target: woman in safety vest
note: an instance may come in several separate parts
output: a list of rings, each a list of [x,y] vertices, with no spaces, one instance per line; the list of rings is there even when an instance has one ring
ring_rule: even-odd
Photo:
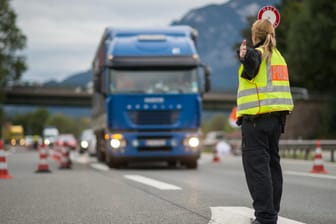
[[[238,74],[239,82],[239,86],[237,96],[237,124],[242,126],[242,157],[246,180],[253,202],[256,219],[251,221],[252,224],[276,224],[280,207],[283,181],[279,152],[279,139],[284,130],[286,117],[293,109],[293,102],[290,89],[287,66],[286,62],[276,47],[275,31],[272,24],[267,20],[257,20],[252,27],[252,40],[254,47],[250,48],[246,46],[246,39],[242,42],[238,53],[241,64]]]

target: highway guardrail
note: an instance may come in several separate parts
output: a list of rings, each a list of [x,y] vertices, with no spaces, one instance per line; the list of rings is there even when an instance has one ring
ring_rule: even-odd
[[[280,140],[279,144],[280,150],[280,155],[283,157],[289,157],[297,159],[298,158],[302,158],[306,160],[310,159],[310,156],[313,155],[316,150],[317,145],[317,141],[319,141],[322,152],[330,151],[330,162],[335,162],[335,160],[336,140],[297,140],[289,139],[287,140]],[[239,139],[231,139],[226,141],[235,148],[239,147],[240,149],[241,140]]]

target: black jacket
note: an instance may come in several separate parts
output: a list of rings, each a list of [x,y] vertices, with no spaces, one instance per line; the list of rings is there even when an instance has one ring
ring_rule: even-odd
[[[255,49],[258,47],[262,45],[264,41],[263,41],[259,43],[252,48],[248,47],[246,53],[245,57],[241,60],[239,56],[239,50],[237,50],[237,54],[240,61],[244,66],[244,69],[241,75],[241,77],[246,79],[251,80],[257,75],[262,58],[261,56],[261,52]]]

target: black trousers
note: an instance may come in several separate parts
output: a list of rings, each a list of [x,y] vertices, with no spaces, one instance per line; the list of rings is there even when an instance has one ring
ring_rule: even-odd
[[[261,224],[276,224],[279,210],[280,210],[280,203],[281,199],[283,182],[282,171],[280,164],[279,147],[279,140],[282,130],[282,123],[278,116],[261,116],[255,119],[251,118],[243,118],[242,123],[242,158],[245,175],[247,183],[253,202],[253,206],[256,218]]]

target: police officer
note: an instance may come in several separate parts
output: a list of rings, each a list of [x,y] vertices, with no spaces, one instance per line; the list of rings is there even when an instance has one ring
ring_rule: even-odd
[[[290,89],[287,66],[286,62],[276,47],[275,31],[272,24],[267,20],[257,20],[252,27],[252,40],[254,47],[252,48],[247,47],[246,40],[242,42],[238,53],[241,64],[239,71],[239,86],[237,96],[237,124],[242,126],[242,157],[244,170],[247,183],[253,202],[253,206],[256,219],[250,221],[253,224],[276,224],[280,207],[283,181],[279,152],[279,138],[284,129],[287,114],[293,110],[293,102]]]

